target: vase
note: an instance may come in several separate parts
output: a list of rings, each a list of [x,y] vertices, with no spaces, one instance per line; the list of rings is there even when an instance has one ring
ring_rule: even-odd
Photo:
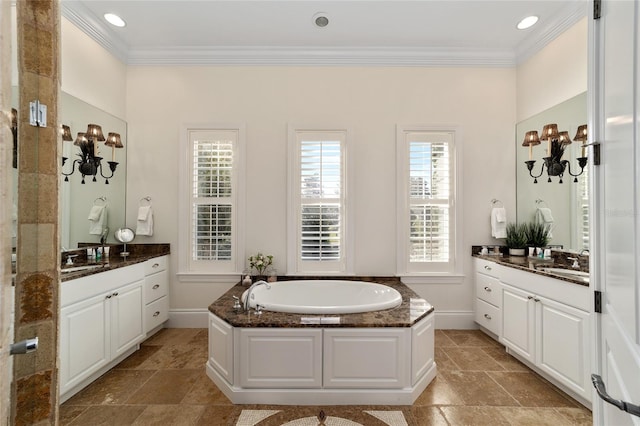
[[[525,254],[525,249],[523,248],[509,248],[509,255],[512,256],[524,256]]]

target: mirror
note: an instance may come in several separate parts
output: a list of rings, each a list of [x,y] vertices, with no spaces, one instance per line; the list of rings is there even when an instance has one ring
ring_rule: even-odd
[[[534,221],[537,208],[549,208],[553,219],[552,235],[549,241],[549,245],[577,251],[588,248],[588,165],[574,184],[574,178],[565,172],[561,184],[557,176],[551,177],[552,182],[548,182],[547,169],[535,184],[524,162],[529,160],[529,148],[521,146],[527,131],[537,130],[540,134],[545,124],[558,123],[558,131],[567,131],[573,139],[579,126],[587,123],[587,98],[585,92],[540,113],[516,125],[516,173],[517,223]],[[581,171],[576,158],[581,157],[581,143],[573,142],[565,148],[563,159],[570,161],[571,171],[575,174]],[[533,158],[536,162],[531,172],[534,176],[539,174],[547,151],[547,141],[533,147]]]
[[[127,127],[126,122],[81,100],[63,92],[60,101],[60,123],[70,127],[73,141],[62,141],[63,156],[68,158],[62,168],[63,173],[69,173],[75,165],[74,171],[65,182],[65,176],[61,175],[60,191],[61,219],[61,243],[63,248],[70,249],[78,247],[78,243],[99,243],[101,235],[90,232],[89,214],[95,204],[106,205],[106,215],[105,226],[112,230],[122,227],[125,223],[126,177]],[[118,162],[115,172],[106,185],[99,169],[96,177],[97,181],[93,183],[92,176],[86,176],[82,185],[82,175],[73,161],[80,158],[81,148],[73,144],[78,132],[86,132],[89,123],[100,124],[106,139],[109,132],[119,133],[124,147],[120,149],[108,147],[102,142],[97,144],[96,156],[102,157],[102,175],[111,176],[108,160]],[[106,243],[117,243],[112,232],[107,237]]]

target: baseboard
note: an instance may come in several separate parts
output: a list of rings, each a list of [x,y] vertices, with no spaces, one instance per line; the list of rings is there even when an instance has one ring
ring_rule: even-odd
[[[165,325],[168,328],[208,328],[208,309],[176,309],[169,312],[169,319]],[[475,316],[474,311],[439,311],[435,310],[435,329],[477,329],[478,327],[474,320]]]
[[[475,313],[472,311],[438,311],[436,308],[435,313],[435,329],[477,329],[478,326],[475,322]]]
[[[208,309],[204,309],[175,309],[169,311],[169,319],[165,325],[166,328],[208,328]]]

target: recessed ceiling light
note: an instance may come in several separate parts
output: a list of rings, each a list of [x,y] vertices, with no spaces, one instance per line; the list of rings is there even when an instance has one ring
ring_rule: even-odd
[[[536,16],[528,16],[521,20],[517,25],[517,29],[521,29],[520,30],[529,28],[535,24],[538,20],[539,18]]]
[[[329,23],[329,19],[325,13],[320,12],[315,14],[312,19],[314,23],[317,27],[322,28],[326,27]]]
[[[123,27],[127,24],[125,22],[122,18],[115,14],[111,13],[106,13],[105,15],[104,13],[104,18],[111,24],[117,27]]]

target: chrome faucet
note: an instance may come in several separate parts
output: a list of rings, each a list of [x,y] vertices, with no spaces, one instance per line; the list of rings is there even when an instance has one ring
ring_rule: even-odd
[[[578,261],[578,258],[572,257],[567,257],[567,260],[573,260],[573,264],[570,266],[574,269],[580,269],[580,265]]]
[[[250,303],[249,302],[252,295],[252,292],[254,288],[260,285],[265,285],[268,289],[272,288],[270,284],[263,280],[259,280],[257,281],[251,285],[247,291],[246,297],[244,301],[244,309],[245,311],[249,311],[250,307]]]

